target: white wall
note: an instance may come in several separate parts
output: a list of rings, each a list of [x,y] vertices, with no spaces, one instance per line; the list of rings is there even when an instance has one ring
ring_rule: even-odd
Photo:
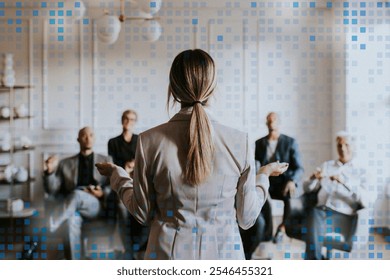
[[[213,104],[216,114],[222,122],[249,132],[253,140],[266,134],[264,119],[270,110],[280,112],[283,132],[298,139],[307,175],[320,163],[335,156],[334,133],[340,129],[350,129],[360,139],[359,154],[375,174],[375,188],[383,193],[385,184],[390,180],[389,83],[389,35],[388,8],[378,8],[375,2],[366,1],[367,7],[345,7],[336,1],[331,8],[326,8],[326,1],[317,1],[317,8],[311,8],[308,1],[297,1],[300,7],[293,7],[292,1],[163,1],[163,8],[158,14],[164,31],[160,39],[153,43],[142,41],[140,29],[131,20],[123,24],[119,40],[109,47],[94,40],[94,19],[100,14],[103,7],[109,7],[113,11],[117,1],[86,1],[87,11],[84,21],[67,20],[64,34],[58,33],[58,21],[53,25],[39,17],[22,17],[22,22],[9,24],[6,19],[15,18],[15,9],[5,9],[6,14],[0,18],[0,52],[14,52],[18,84],[34,84],[28,98],[34,119],[20,127],[21,131],[30,135],[39,146],[35,153],[34,172],[40,175],[43,155],[54,153],[72,154],[77,151],[76,135],[79,128],[86,125],[93,126],[98,136],[96,150],[105,154],[107,140],[120,133],[120,116],[123,109],[132,108],[139,112],[138,133],[170,119],[165,107],[168,71],[174,56],[181,50],[198,47],[210,51],[218,66],[218,91]],[[367,11],[367,17],[382,19],[380,23],[375,21],[363,23],[343,25],[343,20],[355,17],[342,15],[345,10]],[[24,1],[23,15],[31,15],[29,8],[38,1]],[[367,34],[358,33],[361,26],[367,26]],[[357,46],[364,41],[367,47],[364,51]],[[358,34],[359,42],[352,41],[350,36]],[[64,42],[58,42],[58,35],[64,35]],[[16,33],[16,27],[22,27],[22,33]],[[128,6],[126,13],[133,14]]]

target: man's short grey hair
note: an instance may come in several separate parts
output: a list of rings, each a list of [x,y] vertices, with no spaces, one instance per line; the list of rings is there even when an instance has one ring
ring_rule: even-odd
[[[356,144],[356,138],[348,132],[344,130],[340,131],[339,130],[336,134],[336,141],[339,138],[345,138],[348,142],[350,145],[355,146]]]

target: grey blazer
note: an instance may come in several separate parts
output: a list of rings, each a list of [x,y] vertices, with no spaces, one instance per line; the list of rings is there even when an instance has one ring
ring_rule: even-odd
[[[77,188],[78,172],[78,166],[79,162],[78,158],[78,154],[74,155],[74,156],[61,160],[56,171],[50,174],[44,174],[43,180],[44,184],[45,191],[48,195],[53,197],[57,199],[63,199],[74,190]],[[110,193],[111,189],[109,185],[109,180],[104,176],[100,175],[96,168],[94,168],[93,176],[95,180],[100,184],[103,189],[105,198]],[[112,162],[111,157],[94,153],[94,163],[101,162]]]
[[[169,122],[151,129],[139,135],[135,161],[134,182],[121,167],[117,167],[111,177],[111,187],[117,191],[124,204],[137,220],[142,223],[149,223],[151,227],[147,250],[145,254],[145,259],[244,259],[241,239],[238,226],[246,229],[253,225],[267,196],[269,184],[267,176],[263,175],[255,176],[253,153],[249,149],[247,134],[218,123],[209,115],[211,120],[216,154],[214,161],[212,174],[206,182],[196,187],[185,184],[182,177],[182,171],[186,163],[186,153],[187,139],[186,134],[190,119],[191,107],[180,111]]]

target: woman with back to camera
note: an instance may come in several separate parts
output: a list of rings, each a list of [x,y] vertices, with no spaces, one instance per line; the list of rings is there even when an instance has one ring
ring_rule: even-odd
[[[181,110],[166,123],[141,133],[138,139],[135,162],[134,180],[121,168],[109,163],[96,163],[99,173],[110,177],[111,185],[131,213],[140,223],[150,223],[151,229],[145,259],[245,259],[238,226],[246,229],[253,225],[267,196],[269,183],[268,176],[275,176],[284,172],[289,164],[273,163],[262,167],[256,176],[254,169],[254,154],[250,151],[247,134],[220,124],[214,120],[206,106],[215,89],[216,81],[214,60],[206,52],[197,49],[182,51],[173,61],[170,72],[168,94],[168,105],[171,98],[181,104]]]

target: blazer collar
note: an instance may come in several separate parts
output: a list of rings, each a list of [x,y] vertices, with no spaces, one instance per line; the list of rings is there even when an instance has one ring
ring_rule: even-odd
[[[192,114],[193,107],[191,106],[192,107],[187,107],[183,108],[170,119],[169,122],[180,121],[189,121],[191,117],[191,112]],[[205,110],[211,122],[216,122],[216,118],[208,107],[204,107]]]

